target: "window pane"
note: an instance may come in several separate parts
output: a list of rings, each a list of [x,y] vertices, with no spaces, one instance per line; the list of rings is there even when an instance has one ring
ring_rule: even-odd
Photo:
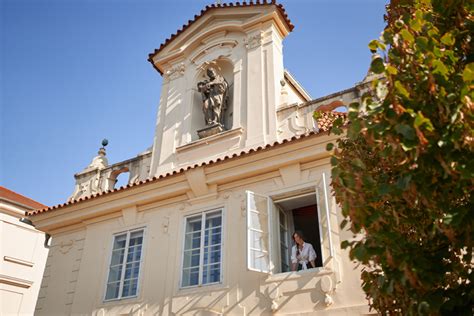
[[[199,215],[200,216],[196,216],[188,218],[187,217],[186,224],[186,233],[190,232],[199,231],[201,230],[201,216]]]
[[[187,250],[195,248],[200,248],[201,230],[189,233],[186,233],[185,238],[185,249]]]
[[[114,241],[113,250],[124,248],[125,248],[126,242],[127,234],[123,234],[121,235],[115,236]]]
[[[206,214],[206,229],[213,227],[221,226],[221,211],[217,211],[219,212],[215,212]]]
[[[119,288],[120,282],[115,282],[117,283],[109,283],[107,286],[106,295],[105,299],[111,299],[118,298],[119,292]]]
[[[184,254],[183,268],[188,268],[192,267],[199,266],[200,258],[200,249],[194,249],[196,250],[185,251]]]
[[[108,283],[117,282],[115,281],[120,281],[122,270],[122,265],[117,266],[111,267],[110,266],[109,273]]]
[[[203,273],[203,284],[214,283],[219,282],[220,280],[220,264],[215,264],[213,265],[208,265],[204,266]]]
[[[114,265],[122,264],[124,257],[125,249],[120,249],[118,250],[114,250],[112,253],[111,266],[116,266]]]
[[[265,253],[261,251],[254,250],[250,250],[249,255],[250,255],[250,259],[253,264],[252,268],[253,268],[260,271],[267,271],[269,266],[269,258],[268,253]]]
[[[183,271],[183,276],[182,285],[183,287],[188,286],[198,285],[199,279],[199,267],[195,267],[197,268],[185,269]]]
[[[131,233],[130,237],[130,241],[129,246],[140,245],[142,244],[143,240],[143,231],[137,231],[132,233]]]
[[[125,280],[123,286],[122,297],[125,297],[130,296],[131,284],[130,285],[131,280]]]

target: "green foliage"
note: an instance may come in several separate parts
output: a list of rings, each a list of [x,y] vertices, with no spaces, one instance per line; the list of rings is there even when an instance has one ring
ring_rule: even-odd
[[[474,65],[471,52],[473,23],[473,9],[470,0],[392,0],[387,7],[387,26],[379,40],[370,41],[369,48],[374,55],[371,65],[371,72],[385,76],[382,80],[373,82],[371,91],[363,96],[361,104],[351,104],[348,115],[350,120],[346,137],[339,140],[332,158],[332,185],[338,202],[346,219],[342,225],[350,225],[350,230],[360,238],[342,243],[342,247],[350,249],[350,258],[364,264],[361,280],[371,306],[382,314],[423,315],[471,315],[474,298],[472,266],[473,259],[474,171],[474,139],[473,108]]]

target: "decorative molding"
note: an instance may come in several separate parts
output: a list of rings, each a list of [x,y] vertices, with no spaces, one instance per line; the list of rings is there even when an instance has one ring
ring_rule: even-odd
[[[16,278],[11,276],[0,274],[0,283],[2,283],[20,287],[25,288],[29,288],[33,285],[33,281],[25,280],[27,279]]]
[[[70,240],[66,242],[62,241],[59,246],[59,250],[62,254],[66,254],[67,253],[72,249],[74,244],[74,240],[70,239],[72,240]]]
[[[198,53],[191,57],[191,62],[196,65],[201,65],[209,63],[213,60],[218,59],[222,57],[227,57],[231,56],[233,48],[237,45],[238,41],[231,40],[230,41],[226,41],[211,45],[208,46],[198,52]]]
[[[165,216],[162,223],[163,232],[166,233],[168,233],[169,228],[170,218],[169,216]]]
[[[19,259],[7,256],[4,256],[4,261],[6,261],[22,265],[30,267],[33,267],[34,265],[34,263],[32,262]]]
[[[263,41],[264,36],[263,32],[260,32],[253,35],[250,35],[242,41],[247,49],[252,49],[261,46]]]
[[[321,290],[325,296],[324,302],[326,306],[327,307],[328,307],[334,303],[334,301],[331,295],[333,291],[333,282],[330,276],[326,275],[321,278],[320,286]]]
[[[171,80],[175,79],[184,75],[186,68],[184,62],[182,62],[178,64],[165,71],[165,75],[166,79]]]

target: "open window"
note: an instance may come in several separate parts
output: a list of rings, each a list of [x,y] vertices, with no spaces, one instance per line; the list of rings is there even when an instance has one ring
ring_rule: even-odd
[[[299,230],[304,233],[305,241],[312,244],[317,254],[316,267],[323,267],[333,256],[331,234],[329,205],[327,183],[324,173],[316,186],[305,190],[276,195],[271,197],[247,191],[247,253],[248,269],[265,273],[277,273],[291,271],[291,249],[293,245],[292,235],[295,230]]]

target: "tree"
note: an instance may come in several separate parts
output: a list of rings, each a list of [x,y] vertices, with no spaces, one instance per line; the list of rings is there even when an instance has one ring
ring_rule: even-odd
[[[347,135],[336,142],[336,146],[328,145],[328,150],[334,150],[332,158],[332,186],[345,218],[340,227],[349,227],[356,238],[342,242],[342,247],[350,249],[350,257],[363,265],[362,278],[363,288],[372,307],[382,314],[425,315],[471,315],[474,298],[473,281],[473,227],[474,154],[473,93],[474,65],[471,52],[471,39],[473,27],[473,7],[469,0],[393,0],[387,6],[386,27],[380,39],[371,41],[368,47],[374,54],[371,66],[372,73],[383,75],[383,79],[372,82],[370,91],[363,96],[361,103],[350,104],[348,115],[350,123],[346,127]],[[334,124],[333,132],[341,134],[343,121],[339,119]]]

